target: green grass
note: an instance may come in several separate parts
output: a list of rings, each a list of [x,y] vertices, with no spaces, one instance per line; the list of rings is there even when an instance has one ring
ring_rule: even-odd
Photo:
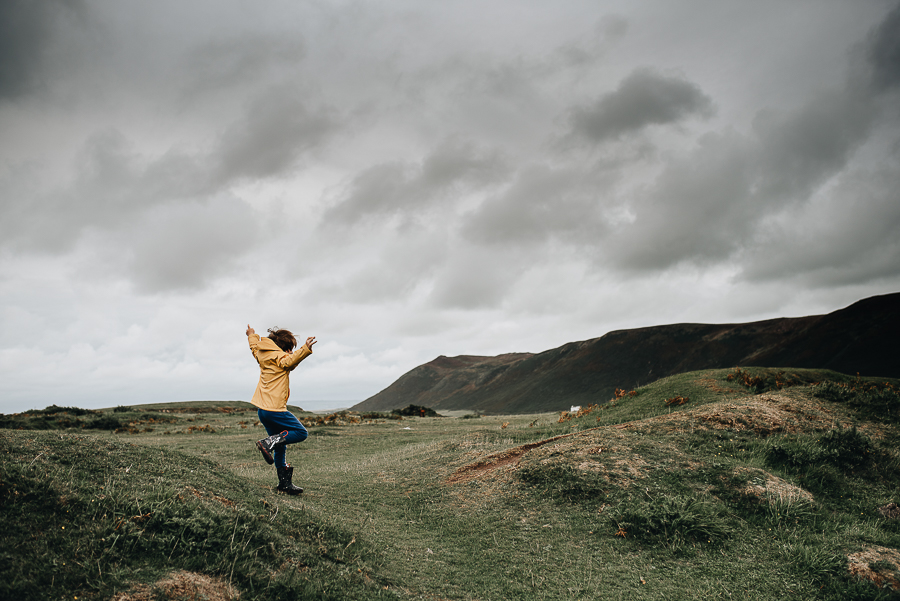
[[[559,423],[559,414],[387,420],[312,428],[309,440],[288,449],[297,482],[307,490],[300,498],[276,494],[274,470],[262,461],[252,442],[264,435],[251,409],[240,403],[175,404],[111,409],[66,419],[118,418],[130,426],[116,430],[58,426],[45,430],[17,429],[35,416],[4,416],[7,429],[0,429],[0,525],[8,542],[0,554],[0,599],[108,598],[139,583],[153,583],[176,568],[213,575],[238,587],[242,599],[731,599],[889,599],[891,594],[847,575],[847,554],[873,545],[900,549],[900,525],[879,515],[877,508],[900,498],[897,421],[871,418],[859,396],[829,400],[817,397],[812,382],[853,380],[833,373],[792,370],[799,384],[769,390],[783,403],[820,403],[827,414],[816,422],[806,412],[790,424],[809,424],[802,429],[778,431],[702,420],[690,413],[760,397],[725,369],[672,376],[621,398],[614,405]],[[571,434],[523,453],[518,460],[475,477],[450,482],[457,470],[526,444]],[[746,493],[748,486],[766,482],[763,473],[813,492],[814,501],[779,496],[773,491],[762,498]],[[773,382],[785,379],[772,370],[751,373]],[[666,406],[675,395],[689,398],[684,405]]]
[[[370,569],[357,553],[364,543],[348,546],[352,538],[333,517],[289,501],[257,486],[218,463],[172,449],[157,449],[80,434],[15,431],[2,433],[0,452],[3,456],[0,495],[3,509],[0,520],[5,539],[17,543],[0,551],[3,576],[0,580],[0,599],[34,599],[61,598],[69,595],[105,597],[129,587],[134,581],[153,581],[174,568],[220,575],[255,597],[296,598],[367,598],[394,597],[367,583],[358,570]]]

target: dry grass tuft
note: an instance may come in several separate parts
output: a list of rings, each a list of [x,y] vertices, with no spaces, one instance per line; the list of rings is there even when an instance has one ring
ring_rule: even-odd
[[[816,400],[798,395],[790,396],[774,393],[759,395],[704,405],[695,409],[673,413],[619,425],[618,428],[668,433],[701,430],[714,430],[751,431],[764,436],[783,433],[807,433],[830,428],[838,420],[832,411]]]
[[[233,601],[239,599],[239,593],[227,582],[222,579],[201,574],[183,571],[178,571],[170,574],[152,585],[139,584],[133,587],[131,591],[116,594],[109,601],[154,601],[158,599],[177,599],[181,601]]]
[[[896,503],[892,502],[883,506],[878,509],[879,513],[887,519],[900,519],[900,506]]]
[[[814,499],[811,493],[761,469],[740,467],[735,470],[735,473],[749,475],[749,482],[742,492],[769,504],[789,504],[800,501],[812,503]]]
[[[201,491],[191,486],[187,486],[183,489],[187,492],[200,499],[210,498],[218,502],[227,507],[233,507],[237,504],[231,500],[213,493],[205,492]]]
[[[894,590],[900,590],[900,551],[884,547],[874,546],[856,553],[848,555],[850,573],[858,577],[871,581],[880,587],[887,585]]]

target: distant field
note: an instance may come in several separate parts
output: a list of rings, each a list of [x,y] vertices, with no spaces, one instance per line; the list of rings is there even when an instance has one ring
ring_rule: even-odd
[[[265,435],[248,403],[203,402],[115,408],[75,415],[63,409],[1,418],[0,523],[6,544],[0,554],[0,599],[62,598],[135,600],[197,593],[213,599],[413,599],[659,599],[897,599],[890,586],[900,579],[900,520],[892,516],[890,503],[900,503],[900,404],[895,381],[857,379],[827,371],[756,369],[714,370],[674,376],[572,415],[548,414],[476,417],[462,411],[440,418],[379,419],[350,414],[311,430],[310,439],[287,450],[297,483],[307,490],[298,498],[274,493],[275,470],[263,462],[253,442]]]

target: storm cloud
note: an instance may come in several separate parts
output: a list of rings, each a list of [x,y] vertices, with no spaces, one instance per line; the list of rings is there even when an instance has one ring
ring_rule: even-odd
[[[32,2],[28,0],[9,0],[0,4],[0,100],[16,100],[38,91],[52,74],[54,43],[58,29],[78,20],[84,4],[79,0],[49,0],[45,2]]]
[[[573,134],[597,142],[639,131],[650,125],[673,124],[691,117],[709,118],[715,113],[712,99],[693,83],[677,77],[665,76],[647,68],[639,68],[623,80],[616,90],[602,96],[591,106],[574,108],[570,119]]]

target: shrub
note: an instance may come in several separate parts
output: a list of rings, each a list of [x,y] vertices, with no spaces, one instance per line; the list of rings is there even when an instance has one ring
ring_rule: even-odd
[[[760,393],[795,386],[802,385],[808,383],[802,378],[793,374],[787,374],[783,371],[778,371],[774,374],[767,370],[763,370],[759,375],[755,375],[740,368],[735,368],[735,370],[725,378],[729,381],[736,381],[756,393]]]
[[[106,430],[114,430],[123,427],[123,423],[117,418],[110,415],[102,415],[84,423],[84,428]]]
[[[66,413],[75,416],[79,416],[98,413],[97,411],[73,407],[59,407],[54,404],[49,406],[42,410],[34,409],[23,412],[23,415],[45,415],[47,416],[62,413]]]
[[[360,418],[363,419],[383,419],[398,420],[402,420],[402,416],[392,413],[381,412],[373,411],[361,413]]]
[[[394,409],[391,413],[402,416],[431,417],[440,417],[438,413],[430,408],[412,404],[402,409]]]

